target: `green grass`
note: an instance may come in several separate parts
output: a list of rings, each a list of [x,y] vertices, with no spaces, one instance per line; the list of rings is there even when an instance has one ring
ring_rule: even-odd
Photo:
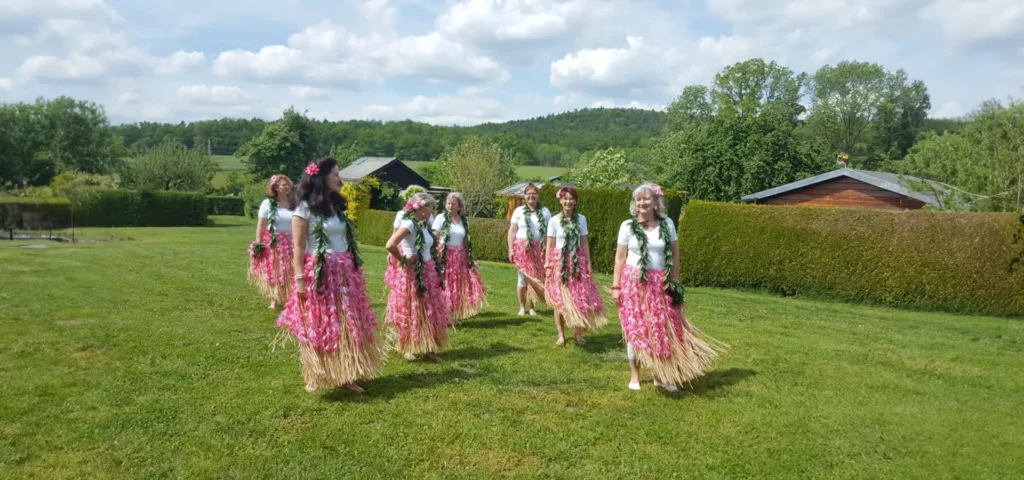
[[[546,180],[554,176],[563,175],[568,169],[560,167],[536,166],[518,166],[517,171],[518,175],[525,180]],[[422,172],[422,168],[434,162],[420,161],[404,161],[405,164],[418,172]]]
[[[232,155],[212,155],[211,158],[218,166],[221,171],[246,171],[247,166],[240,157],[236,157]]]
[[[294,348],[270,350],[275,314],[245,281],[247,244],[253,235],[253,224],[239,217],[214,217],[216,224],[203,228],[113,229],[131,242],[52,244],[41,250],[0,245],[0,477],[120,478],[137,477],[216,478],[487,478],[503,475],[532,478],[1019,478],[1024,472],[1024,374],[1024,323],[1011,319],[946,315],[790,299],[715,289],[688,290],[688,311],[699,328],[732,346],[710,374],[679,394],[663,394],[645,382],[642,392],[627,391],[628,370],[616,322],[590,336],[590,345],[557,348],[550,317],[514,317],[514,271],[506,265],[483,265],[491,307],[453,333],[439,364],[408,362],[393,354],[381,378],[364,383],[366,396],[340,391],[306,395]],[[367,276],[377,313],[384,312],[383,250],[365,247]],[[82,236],[110,236],[111,229],[83,229]]]

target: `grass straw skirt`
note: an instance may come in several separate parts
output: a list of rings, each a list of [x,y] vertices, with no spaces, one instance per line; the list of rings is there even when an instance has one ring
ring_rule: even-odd
[[[262,296],[277,304],[284,304],[287,300],[291,289],[293,278],[292,256],[293,252],[292,234],[286,232],[278,233],[275,247],[270,247],[270,235],[268,231],[264,231],[261,235],[261,242],[266,246],[260,256],[255,255],[253,244],[249,246],[250,266],[248,277],[251,284],[255,285]]]
[[[314,271],[316,258],[308,253],[305,257],[304,271],[306,290],[305,302],[301,302],[294,288],[277,322],[277,326],[288,328],[298,343],[303,375],[308,385],[315,389],[340,386],[362,379],[376,378],[383,365],[383,342],[377,334],[378,325],[370,303],[363,271],[355,269],[354,256],[350,252],[325,254],[322,290],[317,291]]]
[[[556,311],[561,314],[566,326],[575,329],[580,329],[584,333],[593,331],[608,324],[605,307],[599,294],[597,285],[592,275],[589,260],[582,249],[578,251],[580,267],[579,275],[571,275],[567,283],[563,283],[560,275],[561,261],[561,251],[557,249],[550,252],[545,285],[548,304],[553,306]]]
[[[443,283],[442,287],[444,303],[449,315],[449,323],[454,326],[463,320],[470,318],[478,314],[486,305],[486,297],[485,288],[480,274],[478,265],[469,265],[467,250],[464,246],[458,247],[448,246],[447,251],[447,268],[443,275]]]
[[[386,321],[391,327],[390,335],[393,348],[403,354],[422,354],[439,351],[446,343],[449,318],[434,261],[425,262],[423,274],[427,290],[421,298],[417,293],[416,268],[412,260],[403,268],[399,266],[391,280],[386,316]]]
[[[627,265],[623,269],[620,285],[619,317],[626,341],[632,344],[638,363],[651,370],[656,379],[665,384],[680,385],[690,382],[706,373],[720,353],[724,352],[728,346],[704,335],[687,320],[682,308],[673,306],[670,298],[665,292],[665,270],[648,270],[648,282],[640,282],[640,269]]]
[[[528,301],[538,303],[538,304],[546,301],[543,295],[538,293],[531,285],[539,286],[542,293],[545,280],[544,269],[544,255],[542,247],[542,241],[535,241],[531,243],[527,240],[516,239],[513,243],[513,261],[520,273],[526,277],[528,285],[526,292],[526,297]]]

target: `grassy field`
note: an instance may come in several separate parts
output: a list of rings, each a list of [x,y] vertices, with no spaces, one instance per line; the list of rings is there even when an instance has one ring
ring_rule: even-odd
[[[709,375],[677,394],[664,394],[645,382],[642,392],[627,391],[628,372],[617,322],[592,335],[590,345],[557,347],[548,310],[534,318],[514,317],[514,271],[506,265],[488,264],[483,267],[492,306],[453,334],[439,364],[407,361],[393,354],[382,377],[365,383],[367,395],[341,391],[305,394],[295,348],[270,350],[275,314],[245,281],[247,244],[253,235],[253,224],[239,217],[214,217],[214,225],[203,228],[83,229],[78,234],[95,238],[118,236],[132,241],[23,248],[28,242],[0,242],[0,478],[240,477],[245,478],[488,478],[500,475],[534,478],[1020,478],[1024,473],[1024,374],[1024,324],[1020,320],[935,314],[808,301],[713,289],[688,290],[689,312],[699,328],[732,346]],[[382,279],[385,257],[381,249],[366,247],[367,276],[377,313],[384,311]]]
[[[537,166],[521,166],[516,168],[518,175],[525,180],[546,180],[551,177],[561,175],[565,173],[567,169],[559,167]],[[419,172],[425,166],[434,162],[406,161],[404,163]]]

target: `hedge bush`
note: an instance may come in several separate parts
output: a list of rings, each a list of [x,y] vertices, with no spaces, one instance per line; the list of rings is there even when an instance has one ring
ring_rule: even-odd
[[[624,189],[579,189],[578,212],[587,218],[592,259],[592,268],[597,272],[612,273],[617,245],[617,235],[621,223],[629,217],[629,207],[632,197],[632,190]],[[540,202],[551,210],[552,215],[557,215],[562,209],[556,197],[559,187],[548,184],[542,187],[540,193]],[[669,189],[664,189],[666,207],[669,217],[675,221],[679,218],[683,202],[677,191]]]
[[[62,228],[70,226],[70,204],[67,200],[55,198],[9,197],[0,197],[0,227],[6,230],[31,229]]]
[[[1001,315],[1024,315],[1024,220],[1016,214],[994,213],[968,213],[728,204],[691,201],[680,229],[681,267],[685,282],[697,286],[764,288],[787,295],[803,294],[847,301],[860,301],[932,310]]]
[[[507,243],[508,221],[484,218],[472,218],[470,222],[470,233],[472,240],[475,259],[483,261],[506,262],[508,258]],[[361,244],[384,246],[391,235],[396,212],[367,209],[362,212],[358,221],[358,231]]]
[[[75,225],[82,226],[113,227],[138,226],[201,226],[207,223],[207,202],[204,194],[192,192],[172,192],[168,191],[146,192],[118,189],[93,189],[88,191],[86,197],[75,210]]]
[[[235,196],[218,196],[210,195],[206,197],[207,203],[207,215],[231,215],[240,216],[244,215],[245,199]]]

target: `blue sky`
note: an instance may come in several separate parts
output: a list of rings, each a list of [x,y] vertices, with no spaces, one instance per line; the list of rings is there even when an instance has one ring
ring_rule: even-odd
[[[289,105],[324,119],[413,119],[438,124],[471,124],[518,119],[592,106],[665,107],[687,84],[708,84],[716,72],[735,62],[758,56],[806,73],[843,60],[874,61],[891,70],[901,69],[928,85],[935,117],[964,115],[988,98],[1024,97],[1024,0],[706,0],[652,1],[640,0],[499,1],[491,0],[275,0],[263,2],[230,0],[4,0],[0,2],[0,101],[8,102],[63,95],[100,102],[114,122],[153,121],[175,122],[230,116],[274,119]]]

